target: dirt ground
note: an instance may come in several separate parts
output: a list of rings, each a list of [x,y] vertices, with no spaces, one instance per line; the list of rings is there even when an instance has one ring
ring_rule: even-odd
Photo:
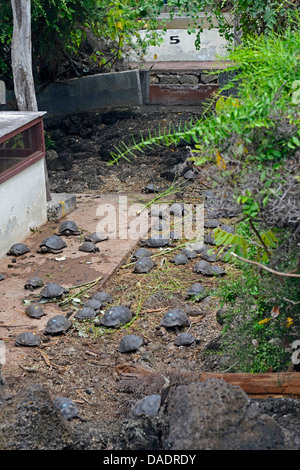
[[[128,245],[126,240],[108,240],[99,244],[100,252],[92,254],[78,252],[78,246],[82,241],[82,234],[67,239],[68,249],[61,255],[37,255],[36,250],[39,241],[47,235],[56,231],[61,221],[56,223],[50,222],[34,233],[26,240],[32,249],[30,253],[18,258],[6,257],[0,261],[0,270],[5,278],[0,285],[2,301],[0,313],[0,337],[5,343],[7,360],[2,370],[7,387],[12,395],[30,383],[44,384],[53,396],[67,396],[78,404],[81,416],[88,420],[110,420],[114,417],[119,418],[126,415],[135,397],[118,391],[116,366],[124,362],[145,364],[161,372],[171,369],[196,372],[218,370],[218,364],[209,360],[211,346],[220,334],[222,328],[215,317],[219,306],[213,290],[218,286],[218,279],[203,276],[193,271],[193,266],[200,258],[192,260],[186,265],[175,265],[171,261],[174,255],[180,252],[182,240],[175,241],[171,246],[172,250],[164,252],[154,249],[156,266],[149,274],[134,274],[130,256],[136,247],[136,242]],[[49,171],[52,191],[76,192],[78,207],[74,213],[68,216],[68,220],[77,219],[86,232],[93,232],[96,227],[95,207],[107,197],[111,200],[121,194],[130,195],[132,201],[144,204],[156,195],[141,193],[146,184],[152,182],[165,189],[170,187],[173,167],[184,162],[188,151],[186,144],[176,149],[152,149],[131,162],[121,161],[118,166],[108,167],[102,157],[76,158],[76,149],[68,148],[74,159],[70,169]],[[32,275],[40,275],[48,282],[57,282],[68,288],[84,284],[86,289],[78,298],[84,303],[98,290],[104,290],[112,295],[114,300],[110,305],[127,305],[133,313],[133,320],[127,325],[113,329],[95,326],[93,321],[75,321],[74,316],[79,304],[74,301],[62,306],[60,301],[42,304],[47,314],[39,320],[29,319],[24,313],[26,301],[39,301],[39,290],[30,292],[24,289],[24,282]],[[99,147],[118,145],[125,136],[160,124],[167,125],[182,118],[187,121],[201,111],[192,107],[165,109],[134,109],[135,119],[118,119],[114,124],[101,124],[87,139],[99,143]],[[183,330],[194,335],[195,341],[191,346],[175,346],[175,340],[179,331],[168,331],[159,325],[163,315],[172,307],[181,307],[189,317],[190,325]],[[165,201],[169,202],[178,201],[193,204],[203,203],[203,191],[210,187],[199,173],[196,180],[186,181],[177,193],[168,196]],[[50,316],[58,313],[69,316],[73,326],[64,334],[55,336],[43,334],[44,327]],[[129,334],[135,334],[143,338],[143,344],[136,352],[120,353],[118,349],[121,338]],[[19,331],[33,331],[41,337],[40,347],[16,347],[15,341]],[[195,282],[201,282],[209,293],[203,301],[196,302],[186,299],[186,289]],[[59,132],[52,126],[51,137],[56,139],[56,150],[66,149],[66,143],[71,139],[83,140],[81,135],[61,132],[62,125]],[[105,271],[108,257],[114,269]],[[233,266],[225,265],[226,272],[233,272]],[[71,290],[72,295],[79,291],[81,287]],[[222,223],[233,223],[225,218]],[[98,283],[93,282],[101,276]]]

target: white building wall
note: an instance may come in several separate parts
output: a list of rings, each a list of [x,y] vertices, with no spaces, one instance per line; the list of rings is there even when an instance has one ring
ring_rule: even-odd
[[[14,243],[22,242],[30,233],[30,229],[39,227],[47,221],[47,205],[44,164],[44,157],[22,171],[1,184],[0,185],[0,257],[3,257]]]

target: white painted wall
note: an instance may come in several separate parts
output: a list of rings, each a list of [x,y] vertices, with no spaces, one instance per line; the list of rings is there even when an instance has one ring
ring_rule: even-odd
[[[217,60],[219,56],[223,56],[226,52],[226,40],[220,36],[218,29],[214,28],[210,30],[206,29],[200,34],[201,46],[198,51],[195,46],[196,34],[188,34],[187,29],[168,29],[163,36],[163,42],[158,46],[149,46],[146,53],[143,58],[146,62],[159,61],[210,61]],[[130,56],[132,61],[138,60],[133,52]],[[141,37],[145,36],[145,31],[140,32]]]
[[[14,243],[22,242],[30,233],[30,228],[38,228],[47,221],[47,208],[45,179],[44,162],[44,157],[16,175],[1,184],[0,185],[0,257],[3,257]]]

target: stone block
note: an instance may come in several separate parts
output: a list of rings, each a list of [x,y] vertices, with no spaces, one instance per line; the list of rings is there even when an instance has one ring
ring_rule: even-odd
[[[47,215],[48,221],[58,221],[63,217],[71,213],[77,206],[76,197],[74,194],[60,193],[51,193],[51,200],[47,204]]]

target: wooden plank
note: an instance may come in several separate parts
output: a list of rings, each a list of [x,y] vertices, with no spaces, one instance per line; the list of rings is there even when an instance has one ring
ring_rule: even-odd
[[[216,84],[201,84],[193,86],[194,85],[176,85],[163,84],[159,85],[150,85],[149,90],[149,104],[152,105],[200,105],[209,98],[218,90],[219,86]]]
[[[202,372],[199,377],[200,382],[207,380],[211,378],[216,378],[241,387],[249,396],[257,396],[255,395],[266,396],[275,395],[300,397],[300,374],[296,372],[278,372],[254,374],[238,373],[227,373],[221,374]]]
[[[172,378],[176,378],[176,381],[187,383],[198,382],[202,382],[213,378],[225,381],[233,385],[241,387],[249,397],[287,397],[300,398],[300,373],[296,372],[280,372],[252,374],[238,373],[214,373],[204,372],[197,374],[190,372],[167,370],[162,373],[150,368],[145,367],[135,364],[122,363],[116,367],[118,378],[118,389],[126,391],[126,389],[133,391],[135,388],[140,390],[144,381],[145,385],[157,382],[158,389],[164,383],[166,378],[172,382]]]

